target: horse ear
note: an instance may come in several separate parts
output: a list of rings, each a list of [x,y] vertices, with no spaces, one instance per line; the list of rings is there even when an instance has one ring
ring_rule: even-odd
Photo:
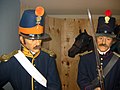
[[[80,28],[79,33],[82,33],[81,29]]]

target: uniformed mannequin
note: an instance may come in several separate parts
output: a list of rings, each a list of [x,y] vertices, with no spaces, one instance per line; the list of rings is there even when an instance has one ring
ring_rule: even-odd
[[[8,82],[10,82],[14,90],[61,90],[61,84],[56,65],[55,59],[51,54],[46,52],[47,51],[41,48],[42,41],[43,41],[50,38],[50,36],[43,31],[43,27],[44,23],[43,19],[44,13],[44,8],[42,7],[38,7],[34,10],[25,10],[20,21],[19,27],[19,31],[21,46],[21,50],[17,50],[12,52],[8,55],[4,55],[0,58],[2,61],[0,64],[0,87],[2,87]],[[30,64],[28,63],[29,61],[30,63]],[[38,71],[38,72],[35,71],[39,70]],[[8,60],[5,60],[6,59]]]
[[[115,22],[115,18],[108,15],[109,16],[105,16],[99,17],[98,21],[98,25],[96,34],[97,48],[99,55],[101,65],[103,69],[105,68],[110,61],[113,56],[114,55],[118,57],[117,60],[117,61],[112,68],[104,78],[103,76],[104,86],[104,90],[120,90],[120,60],[119,55],[115,53],[110,50],[111,45],[115,42],[116,35],[114,33]],[[91,53],[84,55],[80,57],[80,60],[78,68],[78,77],[77,81],[80,88],[80,90],[101,90],[99,80],[98,83],[92,83],[92,81],[96,79],[98,76],[97,66],[95,52],[91,52]]]

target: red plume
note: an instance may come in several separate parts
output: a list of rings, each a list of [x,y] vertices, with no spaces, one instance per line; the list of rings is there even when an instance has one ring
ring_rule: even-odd
[[[110,15],[111,17],[112,12],[110,10],[106,10],[105,13],[105,15],[109,17]]]

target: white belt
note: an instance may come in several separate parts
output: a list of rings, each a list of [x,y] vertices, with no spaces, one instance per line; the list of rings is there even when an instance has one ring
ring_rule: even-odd
[[[47,81],[43,75],[38,71],[26,57],[19,49],[18,52],[18,53],[14,55],[14,56],[24,68],[36,81],[45,87],[47,87]]]

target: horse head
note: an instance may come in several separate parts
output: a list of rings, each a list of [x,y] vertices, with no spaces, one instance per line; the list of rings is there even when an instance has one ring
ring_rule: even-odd
[[[85,29],[84,32],[81,32],[81,29],[79,34],[75,39],[75,41],[71,48],[68,50],[68,56],[71,57],[75,57],[76,54],[86,52],[84,51],[89,51],[93,49],[93,41],[92,36],[89,35]]]
[[[114,29],[114,33],[116,34],[116,42],[111,46],[111,50],[119,54],[120,54],[120,25],[116,25]]]

